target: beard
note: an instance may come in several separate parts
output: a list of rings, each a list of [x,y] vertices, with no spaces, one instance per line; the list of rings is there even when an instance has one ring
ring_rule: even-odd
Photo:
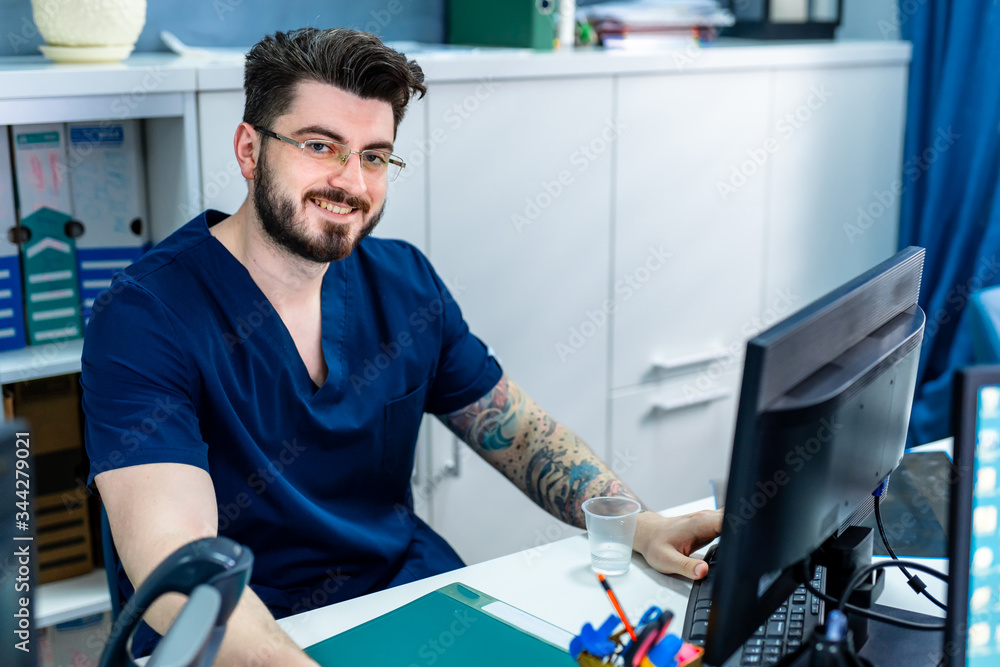
[[[370,235],[383,215],[384,205],[365,221],[356,238],[351,240],[352,227],[328,222],[317,236],[309,235],[306,219],[297,216],[295,203],[280,192],[265,156],[267,151],[262,147],[254,173],[253,204],[265,234],[276,246],[310,262],[326,264],[346,258],[364,238]],[[312,198],[343,203],[358,210],[364,215],[368,215],[371,204],[340,189],[331,188],[307,192],[303,199],[303,207],[309,206]]]

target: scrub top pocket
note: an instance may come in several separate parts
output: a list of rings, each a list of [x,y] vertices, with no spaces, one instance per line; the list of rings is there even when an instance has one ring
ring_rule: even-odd
[[[423,413],[428,384],[428,380],[402,397],[390,401],[385,404],[385,415],[383,437],[382,469],[394,477],[408,478],[412,474],[415,446]]]

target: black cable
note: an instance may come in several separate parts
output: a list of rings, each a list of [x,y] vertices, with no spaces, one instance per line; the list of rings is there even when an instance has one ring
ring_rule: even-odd
[[[939,631],[944,629],[944,625],[939,625],[923,624],[904,620],[884,615],[859,607],[848,604],[844,608],[846,613],[858,615],[869,619],[907,629],[923,631]],[[826,602],[833,604],[838,604],[838,600],[816,589],[810,582],[805,582],[805,588],[818,597]],[[894,561],[887,561],[890,563]]]
[[[904,567],[900,566],[900,569],[906,578],[909,586],[916,592],[923,595],[935,605],[941,609],[947,612],[947,606],[934,597],[926,588],[926,584],[918,577],[912,574]],[[888,540],[883,524],[880,511],[880,506],[881,496],[875,496],[874,512],[878,529],[884,545],[890,557],[895,561],[900,560],[893,550]]]

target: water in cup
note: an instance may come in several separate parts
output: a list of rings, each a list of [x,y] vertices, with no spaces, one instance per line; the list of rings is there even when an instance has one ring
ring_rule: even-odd
[[[622,574],[628,570],[631,559],[632,547],[616,542],[604,542],[591,545],[592,570],[608,575]]]

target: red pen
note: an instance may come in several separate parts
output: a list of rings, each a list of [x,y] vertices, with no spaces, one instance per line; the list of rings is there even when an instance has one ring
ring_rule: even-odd
[[[673,617],[673,613],[669,611],[664,611],[656,622],[659,628],[653,632],[643,633],[646,635],[644,641],[638,648],[633,657],[631,667],[638,667],[647,655],[650,649],[658,644],[666,635],[670,624]]]
[[[605,590],[618,615],[621,619],[633,642],[637,639],[636,633],[630,624],[616,597],[610,587],[602,573],[598,573],[597,576],[602,586]]]

